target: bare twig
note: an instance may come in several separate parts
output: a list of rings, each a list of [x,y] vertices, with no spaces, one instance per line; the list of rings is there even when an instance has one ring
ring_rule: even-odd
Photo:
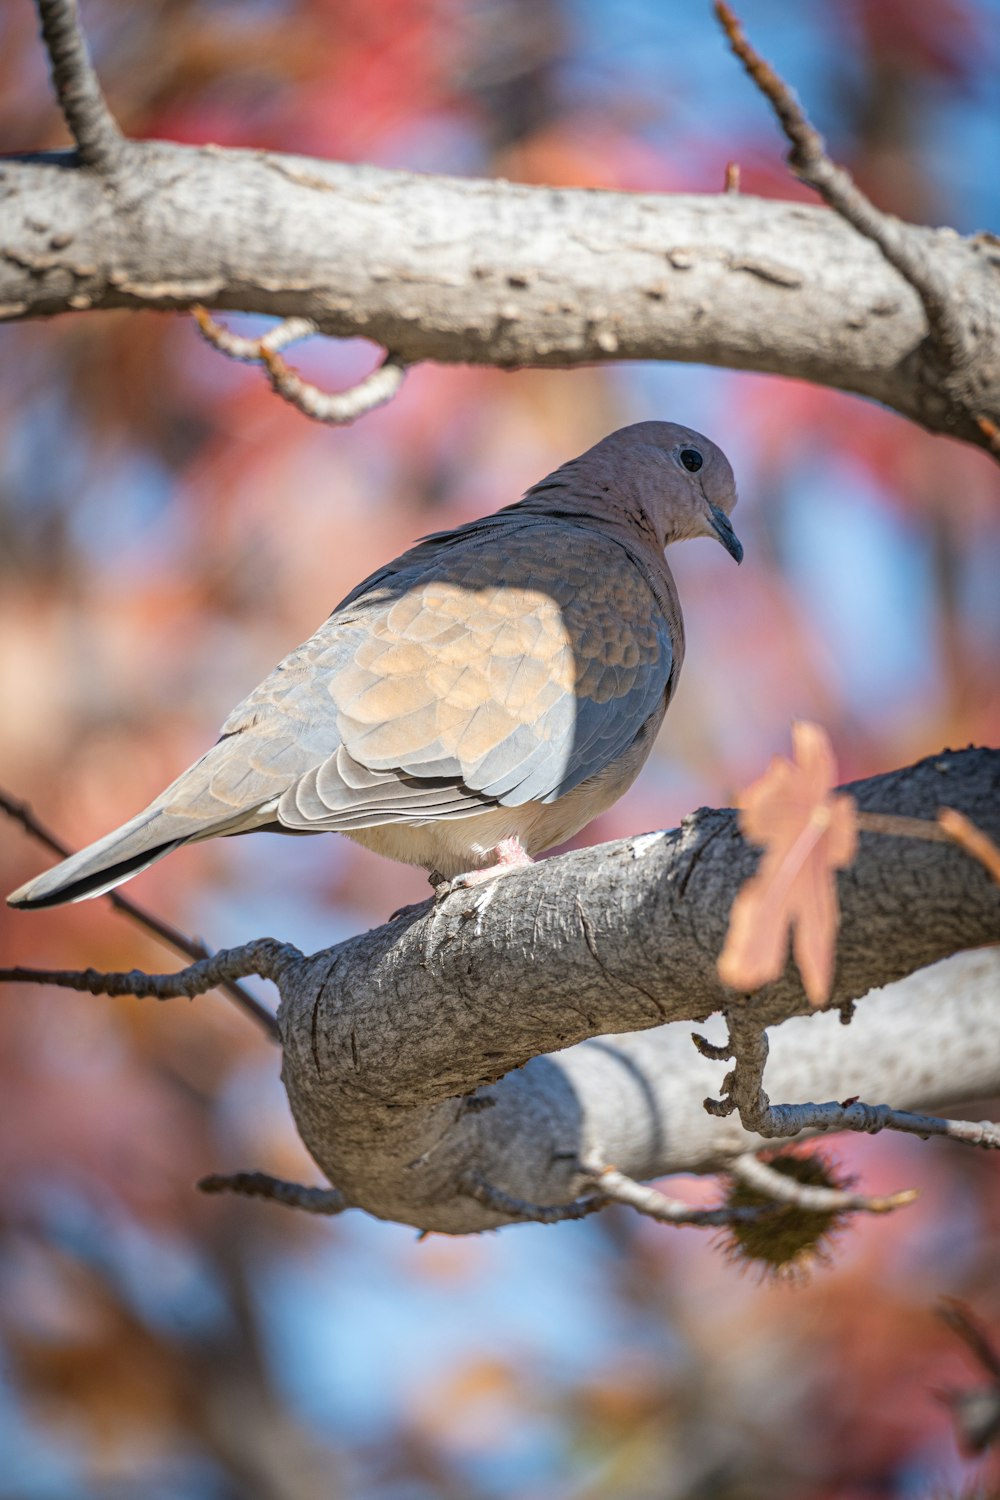
[[[215,320],[203,306],[195,305],[190,310],[202,336],[219,351],[236,360],[252,362],[261,362],[265,349],[275,352],[316,333],[318,328],[311,319],[295,317],[285,319],[261,337],[253,339],[237,334]]]
[[[203,943],[190,937],[129,898],[113,891],[106,894],[111,905],[180,954],[194,961],[210,958],[212,953]],[[61,858],[69,857],[74,851],[40,822],[29,805],[0,790],[0,809],[19,824],[28,834]],[[273,1042],[279,1040],[275,1016],[245,988],[233,980],[224,980],[217,986],[261,1027]]]
[[[484,1179],[477,1173],[465,1175],[459,1185],[459,1191],[491,1210],[521,1221],[549,1224],[584,1218],[606,1206],[606,1198],[602,1196],[585,1197],[563,1205],[544,1205],[534,1204],[507,1193]]]
[[[326,393],[306,381],[285,363],[281,356],[265,346],[262,350],[261,357],[274,391],[308,417],[329,425],[344,425],[391,400],[399,390],[407,370],[407,364],[387,352],[382,364],[353,387],[341,393]]]
[[[336,1188],[309,1187],[279,1179],[262,1172],[244,1172],[231,1175],[212,1174],[199,1180],[196,1187],[205,1194],[233,1193],[241,1196],[266,1199],[316,1215],[328,1216],[337,1215],[350,1207],[345,1195]]]
[[[1000,883],[1000,850],[991,838],[962,813],[954,809],[945,807],[939,810],[937,824],[947,837],[956,843],[986,868],[995,882]]]
[[[820,1213],[863,1212],[883,1214],[913,1202],[919,1194],[915,1189],[902,1190],[889,1196],[873,1197],[842,1190],[803,1183],[780,1171],[751,1152],[736,1158],[727,1169],[729,1173],[751,1188],[776,1202],[791,1204],[799,1208]]]
[[[140,970],[124,972],[102,972],[89,968],[85,970],[46,970],[18,967],[0,969],[0,983],[12,982],[46,984],[94,994],[125,995],[163,1000],[181,997],[191,998],[206,993],[224,981],[256,974],[279,983],[287,967],[301,960],[303,956],[298,949],[269,938],[262,938],[237,948],[222,951],[172,974],[150,974]]]
[[[934,842],[952,842],[951,838],[937,822],[926,819],[888,813],[858,810],[856,815],[858,830],[893,837],[901,837],[922,839]]]
[[[701,1227],[716,1227],[739,1223],[754,1223],[774,1212],[772,1208],[699,1208],[664,1194],[657,1189],[639,1182],[616,1169],[591,1157],[580,1162],[580,1171],[591,1180],[597,1193],[604,1200],[628,1206],[657,1221],[674,1225],[691,1225]]]
[[[327,393],[305,380],[281,358],[279,351],[318,332],[316,324],[307,318],[288,318],[261,338],[251,339],[236,334],[214,320],[203,306],[194,306],[191,311],[202,334],[216,349],[237,360],[262,363],[275,392],[310,418],[331,425],[345,425],[392,399],[399,390],[408,365],[387,352],[381,365],[352,388],[340,393]]]
[[[726,1061],[733,1055],[728,1044],[719,1045],[711,1042],[700,1033],[692,1032],[691,1039],[699,1053],[704,1057],[712,1061]]]
[[[843,168],[836,165],[828,156],[822,136],[812,125],[790,88],[750,44],[735,14],[725,0],[716,0],[715,11],[733,50],[756,85],[768,99],[791,146],[788,161],[794,173],[815,190],[833,210],[878,247],[887,261],[901,274],[919,296],[927,318],[930,334],[946,367],[951,368],[964,362],[973,353],[966,329],[957,312],[946,277],[935,266],[903,222],[877,209]]]
[[[750,1016],[738,1015],[731,1011],[726,1015],[729,1029],[729,1052],[735,1064],[722,1083],[722,1099],[705,1099],[705,1111],[720,1118],[737,1112],[743,1127],[767,1139],[788,1138],[805,1131],[847,1130],[875,1134],[887,1129],[926,1137],[942,1136],[986,1149],[1000,1149],[1000,1123],[952,1120],[894,1109],[887,1105],[869,1105],[857,1100],[837,1102],[772,1105],[762,1083],[768,1052],[767,1032]]]
[[[62,112],[84,163],[101,173],[110,174],[114,169],[126,142],[108,107],[93,65],[79,19],[77,0],[37,0],[43,39],[49,56],[53,86]]]
[[[741,174],[739,161],[732,160],[726,163],[724,182],[724,193],[733,194],[740,192]]]

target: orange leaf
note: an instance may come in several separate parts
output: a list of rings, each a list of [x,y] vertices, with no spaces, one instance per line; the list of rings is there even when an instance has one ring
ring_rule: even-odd
[[[775,757],[766,773],[739,797],[740,827],[745,837],[765,851],[756,875],[745,884],[733,903],[728,934],[717,968],[723,983],[747,992],[779,977],[784,968],[791,934],[794,954],[809,1001],[818,1007],[830,996],[839,910],[833,871],[852,862],[857,844],[856,808],[852,797],[833,791],[837,769],[830,741],[821,727],[801,720],[792,725],[793,760]]]

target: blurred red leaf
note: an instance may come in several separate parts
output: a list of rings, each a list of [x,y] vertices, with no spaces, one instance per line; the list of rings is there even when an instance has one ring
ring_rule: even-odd
[[[750,991],[780,976],[784,968],[791,934],[794,953],[810,1003],[822,1005],[830,992],[839,911],[833,872],[853,860],[857,839],[856,809],[852,797],[833,793],[836,765],[829,739],[821,727],[801,720],[792,725],[793,760],[775,757],[766,773],[749,787],[739,799],[741,829],[747,839],[766,850],[756,875],[744,885],[733,904],[726,943],[717,965],[722,982],[742,991]]]

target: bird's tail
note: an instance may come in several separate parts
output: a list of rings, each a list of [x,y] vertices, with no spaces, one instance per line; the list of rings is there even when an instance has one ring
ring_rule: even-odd
[[[115,887],[163,857],[187,839],[177,836],[176,819],[164,819],[161,808],[148,808],[121,827],[22,886],[7,897],[7,905],[24,909],[37,909],[72,902],[99,895]]]

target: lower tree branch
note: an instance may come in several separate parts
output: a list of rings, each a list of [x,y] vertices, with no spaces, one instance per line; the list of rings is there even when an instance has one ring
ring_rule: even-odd
[[[500,881],[408,909],[384,927],[308,957],[269,939],[205,961],[176,976],[82,976],[79,987],[161,995],[200,993],[223,977],[259,972],[279,984],[284,1083],[302,1139],[329,1180],[351,1205],[425,1229],[466,1233],[524,1217],[574,1218],[593,1197],[619,1197],[647,1179],[678,1171],[712,1171],[765,1142],[736,1111],[717,1119],[702,1108],[704,1097],[719,1095],[726,1045],[691,1046],[690,1023],[739,1006],[748,1028],[770,1026],[767,1081],[775,1099],[888,1099],[889,1114],[858,1114],[858,1120],[894,1125],[893,1110],[929,1114],[944,1105],[997,1092],[1000,1077],[1000,949],[970,954],[865,1000],[849,1027],[834,1013],[813,1015],[795,968],[741,1003],[721,985],[715,968],[734,894],[757,864],[730,811],[701,811],[671,834],[651,834],[545,861]],[[832,1003],[836,1008],[956,950],[1000,939],[1000,892],[981,863],[953,844],[865,832],[854,864],[839,877],[842,920]],[[849,788],[863,811],[929,819],[945,801],[995,839],[1000,832],[1000,751],[950,752]],[[796,1128],[849,1128],[856,1123],[849,1104],[795,1118]],[[645,1199],[669,1220],[676,1200]],[[937,1127],[937,1116],[914,1124],[919,1134]]]

